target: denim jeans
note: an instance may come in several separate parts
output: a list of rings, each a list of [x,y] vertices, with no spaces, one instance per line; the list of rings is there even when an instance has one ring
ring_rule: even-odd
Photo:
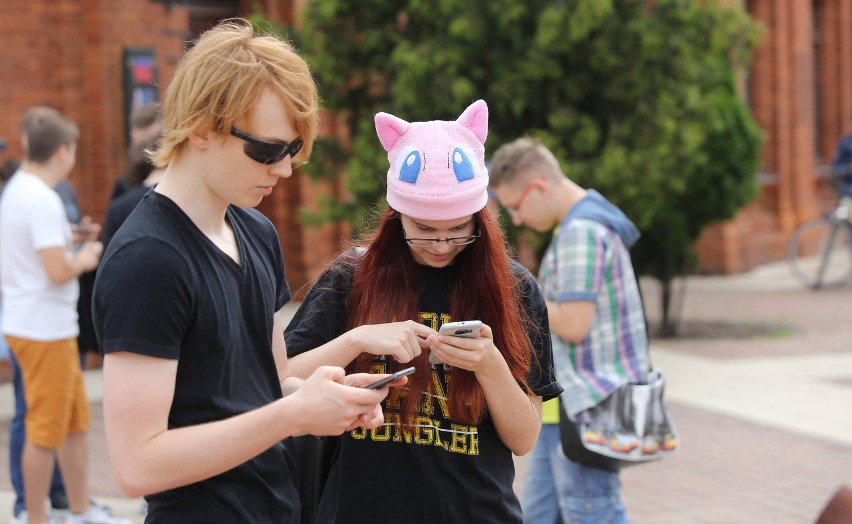
[[[562,454],[558,424],[543,424],[536,444],[530,455],[523,489],[522,508],[526,524],[628,524],[625,507],[620,499],[620,486],[619,473],[585,466],[571,461]]]
[[[25,426],[26,406],[20,369],[14,355],[10,353],[10,358],[12,366],[15,397],[15,413],[10,425],[9,448],[9,456],[10,474],[16,497],[13,511],[16,516],[26,508],[22,467],[22,458],[24,445],[26,438]],[[49,494],[52,507],[67,507],[67,499],[63,482],[58,466],[55,466]]]

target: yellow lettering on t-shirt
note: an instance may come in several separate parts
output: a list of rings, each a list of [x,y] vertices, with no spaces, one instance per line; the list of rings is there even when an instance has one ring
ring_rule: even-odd
[[[469,436],[470,436],[470,443],[468,451],[468,455],[479,455],[479,451],[478,434],[476,426],[467,428],[472,432]]]
[[[422,323],[428,327],[437,330],[438,328],[438,316],[436,313],[420,312],[419,315]]]
[[[408,426],[402,424],[400,415],[396,413],[391,416],[393,423],[393,441],[398,442],[403,441],[408,444],[412,443],[413,434],[409,430]]]
[[[447,394],[442,385],[437,371],[433,369],[431,374],[432,384],[432,389],[433,395],[438,401],[442,413],[445,418],[450,418],[450,410],[447,401]],[[427,414],[434,415],[434,411],[428,411]],[[447,378],[449,383],[450,376],[448,373]]]
[[[440,447],[444,449],[444,450],[448,450],[449,446],[447,442],[441,440],[440,421],[434,420],[433,419],[432,423],[435,427],[435,437],[434,444],[436,447]]]
[[[429,445],[433,442],[435,431],[431,424],[431,419],[424,417],[416,417],[415,422],[416,426],[414,436],[414,443],[422,445]]]
[[[378,373],[383,374],[387,373],[387,363],[382,361],[374,361],[371,365],[369,373]]]
[[[391,442],[438,447],[448,452],[469,455],[479,455],[478,433],[477,427],[450,423],[450,429],[441,429],[442,421],[423,416],[416,417],[413,426],[402,423],[398,414],[393,414],[386,417],[388,421],[384,426],[369,431],[359,428],[349,432],[353,439],[364,440],[368,439],[373,442]]]
[[[469,436],[468,433],[471,429],[467,426],[454,424],[450,424],[453,431],[450,446],[448,450],[454,453],[458,453],[467,454],[467,440]]]
[[[421,323],[437,331],[440,326],[451,321],[450,315],[443,313],[440,314],[432,312],[419,312],[418,314],[421,320]]]
[[[391,425],[384,424],[376,428],[370,430],[370,436],[371,440],[379,442],[385,441],[389,441],[391,438]]]

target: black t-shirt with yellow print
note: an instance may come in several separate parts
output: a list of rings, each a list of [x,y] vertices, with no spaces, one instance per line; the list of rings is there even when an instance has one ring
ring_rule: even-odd
[[[443,365],[432,366],[431,388],[424,398],[413,427],[404,425],[399,416],[399,404],[390,395],[383,405],[387,424],[372,430],[357,429],[342,437],[339,457],[332,469],[318,509],[317,522],[330,523],[395,522],[450,523],[468,522],[519,523],[523,521],[519,502],[513,491],[514,465],[511,451],[503,444],[487,414],[479,424],[472,426],[453,422],[447,404],[447,375]],[[351,286],[352,270],[335,264],[319,278],[285,332],[288,354],[296,355],[323,344],[341,334],[345,328],[345,300]],[[536,355],[528,379],[532,391],[546,399],[557,397],[561,389],[554,377],[545,304],[533,279],[526,269],[513,262],[513,269],[520,278],[519,292],[535,326],[529,327]],[[450,286],[456,272],[453,266],[439,269],[423,266],[424,290],[420,303],[422,322],[435,329],[445,322],[471,319],[450,319],[448,301]],[[384,357],[376,357],[375,372],[384,371]]]

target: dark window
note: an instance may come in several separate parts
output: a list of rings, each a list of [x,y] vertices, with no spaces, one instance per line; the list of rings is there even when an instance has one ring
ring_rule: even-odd
[[[167,7],[178,6],[186,9],[189,15],[189,30],[191,39],[194,40],[202,33],[224,19],[240,16],[240,2],[237,0],[154,0],[166,5]]]

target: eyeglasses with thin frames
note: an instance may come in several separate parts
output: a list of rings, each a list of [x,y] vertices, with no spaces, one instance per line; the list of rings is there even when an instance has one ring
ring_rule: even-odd
[[[403,230],[404,239],[412,246],[421,247],[432,247],[436,246],[441,242],[445,242],[451,246],[459,246],[472,244],[475,240],[481,236],[481,228],[478,228],[476,233],[472,235],[462,237],[436,238],[426,239],[428,238],[413,238],[407,237],[405,231]]]
[[[503,207],[510,212],[514,213],[518,213],[525,199],[531,190],[537,185],[536,180],[532,180],[524,189],[514,205],[504,205]]]
[[[288,155],[292,157],[296,155],[301,149],[303,145],[303,141],[298,138],[289,143],[285,142],[271,142],[259,139],[248,134],[234,127],[231,127],[230,134],[245,141],[244,148],[244,153],[251,159],[264,164],[269,165],[277,163]]]

